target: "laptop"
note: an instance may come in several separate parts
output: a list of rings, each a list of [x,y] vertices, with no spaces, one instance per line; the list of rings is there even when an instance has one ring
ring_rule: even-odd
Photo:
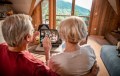
[[[41,29],[40,32],[40,43],[37,47],[36,50],[39,51],[44,51],[43,45],[42,42],[45,36],[48,36],[49,37],[51,41],[52,47],[51,51],[55,51],[60,45],[62,42],[59,36],[59,34],[57,30],[53,29]]]

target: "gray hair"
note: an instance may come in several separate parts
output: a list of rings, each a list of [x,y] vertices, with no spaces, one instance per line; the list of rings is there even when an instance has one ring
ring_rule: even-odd
[[[84,21],[80,18],[75,16],[70,16],[72,17],[69,17],[65,19],[60,23],[60,27],[59,32],[62,39],[71,43],[75,43],[73,44],[79,43],[77,42],[84,40],[82,39],[86,38],[88,33],[87,32],[87,27]]]
[[[3,36],[5,40],[9,46],[14,47],[18,46],[22,43],[24,39],[27,34],[31,34],[31,32],[33,29],[33,27],[31,21],[32,20],[30,16],[23,14],[18,14],[14,15],[7,17],[4,21],[2,25],[2,28]]]

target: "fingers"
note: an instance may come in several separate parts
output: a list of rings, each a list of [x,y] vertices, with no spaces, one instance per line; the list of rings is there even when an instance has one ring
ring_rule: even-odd
[[[98,67],[97,61],[95,61],[94,66],[95,69],[98,70],[99,70],[99,65]]]
[[[93,76],[97,76],[97,75],[99,71],[99,67],[97,63],[97,60],[94,64],[91,72],[92,72]]]
[[[51,42],[49,38],[47,37],[44,38],[42,44],[43,42],[43,47],[51,47]]]
[[[45,51],[46,52],[50,52],[51,48],[52,48],[50,39],[46,36],[45,39],[44,37],[42,44],[43,42],[43,47]]]
[[[48,37],[47,35],[43,40],[43,44],[48,43],[46,44],[51,44],[51,42],[49,38]]]

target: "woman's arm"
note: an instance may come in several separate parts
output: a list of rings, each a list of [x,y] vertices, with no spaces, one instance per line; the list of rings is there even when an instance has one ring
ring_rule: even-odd
[[[97,76],[97,75],[99,71],[99,67],[97,63],[98,62],[95,62],[90,72],[91,73],[89,73],[85,75],[82,76]]]
[[[46,61],[47,63],[50,58],[50,52],[51,48],[52,48],[50,39],[47,37],[44,38],[42,44],[43,42],[43,47],[45,51],[45,52]]]

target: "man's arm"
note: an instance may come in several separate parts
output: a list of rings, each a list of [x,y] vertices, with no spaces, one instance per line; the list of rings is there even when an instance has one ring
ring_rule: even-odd
[[[34,76],[59,76],[59,75],[50,69],[48,68],[50,67],[46,67],[48,66],[41,64],[43,65],[37,65],[35,68],[34,72]]]

